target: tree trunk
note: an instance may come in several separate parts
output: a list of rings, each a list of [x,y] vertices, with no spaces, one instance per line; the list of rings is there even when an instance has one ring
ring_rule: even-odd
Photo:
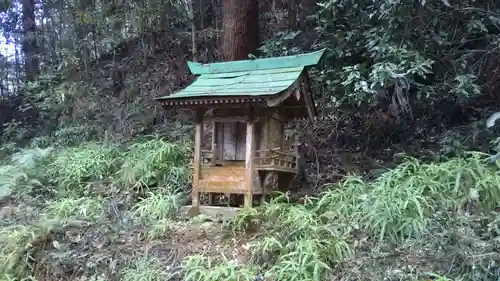
[[[299,19],[300,23],[304,28],[306,25],[307,17],[314,14],[315,11],[317,6],[317,0],[300,0]],[[298,1],[299,1],[299,0],[295,0]]]
[[[25,66],[25,73],[27,81],[34,81],[37,77],[39,73],[39,65],[37,55],[37,42],[36,33],[35,10],[35,5],[34,0],[22,0],[23,20],[22,18],[23,31],[22,48],[24,56]]]
[[[224,0],[223,11],[224,18],[223,19],[223,58],[228,61],[233,60],[241,60],[248,59],[248,55],[254,53],[259,46],[259,25],[258,0]]]
[[[287,14],[288,20],[288,27],[291,29],[295,28],[297,24],[297,1],[299,0],[288,0]]]
[[[192,56],[193,56],[192,60],[195,62],[199,61],[198,60],[197,51],[197,43],[196,30],[195,11],[195,1],[191,0],[188,7],[189,15],[191,23],[191,29],[192,49]]]

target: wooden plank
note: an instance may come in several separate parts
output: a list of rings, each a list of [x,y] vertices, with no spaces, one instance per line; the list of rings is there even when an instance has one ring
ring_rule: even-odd
[[[275,97],[271,98],[266,101],[267,106],[270,107],[276,107],[287,99],[296,91],[298,91],[297,88],[297,84],[295,81],[293,84],[284,91]]]
[[[221,181],[211,180],[200,180],[200,192],[223,193],[242,194],[246,192],[246,186],[244,181],[231,181],[225,180]]]
[[[202,164],[202,169],[203,167],[207,167],[220,166],[218,167],[225,166],[240,167],[244,167],[245,165],[245,161],[225,160],[217,160],[215,165],[214,165],[211,163],[206,163]]]
[[[223,123],[240,122],[246,122],[247,118],[246,116],[234,116],[222,117],[216,116],[212,116],[210,117],[206,117],[205,120],[207,121]]]
[[[223,137],[224,149],[222,153],[223,157],[222,159],[225,160],[237,160],[235,159],[236,153],[236,140],[234,132],[235,132],[235,123],[222,123],[223,125]]]
[[[212,152],[211,164],[214,165],[216,164],[218,154],[217,153],[217,129],[218,123],[214,122],[212,122],[212,142],[211,146]]]
[[[272,148],[277,148],[278,151],[281,150],[282,141],[283,135],[281,123],[278,119],[272,118],[268,118],[268,138],[267,147]]]
[[[203,129],[203,120],[204,110],[198,110],[196,113],[196,119],[195,140],[195,144],[193,166],[193,181],[192,200],[193,208],[194,206],[193,212],[196,212],[200,205],[199,194],[199,185],[202,155],[201,147],[202,143]]]
[[[302,77],[297,81],[301,81],[300,83],[301,89],[301,93],[304,97],[306,109],[308,114],[308,118],[311,122],[313,121],[316,114],[314,102],[312,99],[311,94],[308,75],[306,73],[302,75]]]
[[[236,148],[235,155],[235,160],[240,160],[244,161],[245,159],[246,143],[246,123],[238,122],[235,125],[236,145],[235,150]]]
[[[219,124],[216,129],[217,129],[216,135],[217,133],[218,148],[218,152],[217,157],[219,161],[224,161],[224,157],[223,153],[225,145],[224,142],[224,134],[223,129],[224,131],[224,127],[223,123],[219,123]]]
[[[246,146],[245,169],[246,167],[245,174],[245,183],[244,208],[252,208],[252,196],[253,184],[255,176],[254,171],[255,143],[255,135],[254,137],[255,125],[254,120],[250,120],[247,122],[246,139]]]
[[[275,165],[260,165],[256,167],[256,170],[261,171],[276,171],[288,173],[292,173],[293,174],[298,173],[298,170],[295,168],[290,168],[282,167]]]
[[[204,180],[223,181],[227,180],[228,181],[244,181],[245,171],[245,166],[224,166],[220,167],[214,166],[208,166],[210,167],[203,166],[201,169],[201,175],[200,179]]]
[[[263,150],[267,150],[268,148],[268,121],[269,117],[265,116],[263,119],[262,125],[261,138],[260,145],[259,149]]]

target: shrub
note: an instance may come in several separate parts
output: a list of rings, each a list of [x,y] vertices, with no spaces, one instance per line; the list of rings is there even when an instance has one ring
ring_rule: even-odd
[[[154,193],[150,192],[147,197],[141,199],[134,207],[134,212],[136,216],[147,222],[153,222],[167,219],[172,217],[175,212],[182,206],[182,201],[183,197],[181,193],[178,193],[174,191],[168,191],[163,193]]]
[[[255,209],[245,209],[238,213],[233,220],[229,221],[226,225],[234,233],[248,228],[255,230],[254,225],[264,223],[265,234],[262,238],[250,243],[251,257],[252,263],[259,265],[265,272],[266,279],[275,280],[321,280],[326,277],[328,273],[333,271],[334,266],[343,261],[352,257],[353,251],[348,239],[346,229],[325,221],[315,212],[315,200],[309,200],[303,205],[296,205],[290,204],[286,194],[275,198],[269,203]]]
[[[119,155],[119,151],[116,147],[103,145],[98,143],[85,143],[83,146],[77,147],[61,149],[54,154],[53,162],[48,165],[48,175],[53,183],[54,183],[63,190],[79,194],[83,192],[80,188],[92,181],[103,180],[109,177],[116,171],[119,165],[117,161]]]
[[[177,274],[168,270],[170,269],[158,261],[148,256],[144,256],[136,260],[128,267],[123,270],[122,276],[121,280],[128,281],[135,281],[139,280],[146,281],[152,281],[169,280]]]
[[[51,154],[53,149],[50,147],[45,149],[36,148],[32,149],[23,149],[13,154],[8,161],[8,164],[0,166],[0,197],[8,195],[12,192],[22,192],[29,191],[32,186],[41,186],[43,179],[43,172],[40,168],[47,160]]]
[[[264,271],[266,279],[277,280],[324,280],[343,262],[358,263],[350,258],[354,256],[354,249],[358,250],[368,246],[373,257],[368,262],[374,262],[377,277],[384,278],[388,273],[383,265],[376,263],[375,258],[384,258],[388,250],[398,246],[398,251],[410,247],[420,247],[420,251],[435,249],[428,258],[439,257],[444,269],[455,268],[453,276],[470,276],[473,280],[484,280],[498,278],[498,272],[491,272],[492,260],[498,261],[499,256],[492,253],[498,245],[498,215],[496,211],[500,203],[500,162],[490,163],[486,155],[471,152],[465,157],[457,157],[438,163],[426,163],[410,158],[395,168],[368,182],[357,176],[353,175],[334,185],[318,198],[308,198],[303,205],[292,205],[285,194],[253,210],[244,210],[226,224],[233,233],[251,228],[253,221],[259,221],[267,233],[251,244],[251,261]],[[409,272],[402,268],[397,274],[417,281],[427,275],[422,272]],[[190,272],[204,272],[208,275],[211,267],[191,263],[196,268]],[[451,260],[440,255],[442,250],[455,257]],[[230,272],[231,264],[219,265]],[[362,272],[356,272],[352,278],[362,277]],[[345,269],[348,274],[354,274],[349,269]]]
[[[79,198],[62,198],[52,202],[48,204],[48,206],[45,215],[61,220],[62,219],[68,219],[74,217],[95,218],[102,214],[103,210],[103,204],[102,200],[98,198],[93,198],[81,197]]]
[[[441,163],[424,163],[415,159],[409,159],[394,169],[382,175],[373,182],[365,182],[358,177],[350,177],[330,190],[326,191],[317,204],[317,213],[328,213],[330,218],[359,225],[374,237],[380,240],[401,241],[406,239],[421,238],[434,229],[439,226],[439,220],[449,220],[445,216],[464,210],[472,205],[476,205],[478,213],[489,213],[499,206],[500,200],[500,184],[499,165],[489,165],[486,158],[481,155],[473,154],[466,158],[454,158]]]
[[[166,142],[158,137],[139,142],[132,145],[123,155],[123,164],[118,174],[119,183],[123,186],[141,191],[149,187],[156,186],[173,186],[178,187],[186,183],[188,171],[186,166],[187,150],[181,146],[173,143]]]
[[[258,273],[257,268],[236,263],[235,261],[230,261],[226,259],[218,263],[211,258],[204,257],[199,255],[195,255],[189,256],[184,260],[183,268],[185,272],[184,280],[189,281],[232,281],[236,280],[241,281],[255,281]]]
[[[34,260],[34,256],[39,247],[46,242],[49,231],[41,227],[32,226],[13,225],[15,226],[2,227],[0,230],[0,276],[8,276],[16,277],[20,279],[27,276],[29,266]]]

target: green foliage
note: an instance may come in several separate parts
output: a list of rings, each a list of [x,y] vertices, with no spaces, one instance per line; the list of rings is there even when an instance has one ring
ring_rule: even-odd
[[[30,264],[34,259],[37,243],[44,243],[45,240],[48,233],[47,229],[34,226],[12,225],[14,226],[2,227],[0,230],[0,251],[0,276],[10,276],[14,277],[21,276],[25,276],[25,273],[28,269]]]
[[[499,82],[490,74],[498,68],[496,46],[500,40],[498,24],[500,20],[500,8],[491,6],[491,1],[467,3],[466,6],[441,0],[421,1],[379,1],[375,6],[372,1],[320,0],[315,14],[299,24],[298,30],[283,27],[263,44],[261,51],[267,56],[296,54],[313,49],[328,48],[329,52],[325,58],[323,70],[310,74],[314,82],[315,96],[321,115],[330,118],[337,118],[342,114],[348,114],[347,119],[366,114],[369,109],[384,110],[399,120],[406,118],[414,122],[414,118],[428,118],[429,122],[417,123],[417,135],[432,127],[446,124],[450,107],[469,105],[478,110],[492,106],[474,102],[493,95]],[[404,122],[398,123],[398,129],[404,127]],[[348,112],[338,113],[339,108]],[[436,123],[431,121],[443,119]]]
[[[12,155],[11,162],[19,167],[21,167],[24,169],[31,170],[36,168],[36,165],[40,164],[40,161],[46,158],[50,155],[53,150],[51,146],[43,149],[36,147],[31,149],[25,149]]]
[[[173,221],[170,219],[161,219],[152,224],[152,225],[149,230],[147,235],[149,240],[151,241],[159,238],[167,234],[170,229],[170,225]]]
[[[40,268],[31,266],[35,263],[64,263],[69,256],[65,251],[75,251],[75,243],[85,243],[84,232],[72,237],[71,233],[92,225],[96,231],[108,223],[111,216],[114,220],[122,220],[137,226],[139,221],[147,223],[150,228],[148,235],[149,240],[158,239],[169,230],[169,224],[185,198],[182,185],[186,180],[185,155],[179,146],[157,139],[148,141],[144,144],[133,144],[128,150],[95,142],[85,143],[77,147],[55,148],[49,147],[45,149],[36,148],[20,150],[5,160],[5,165],[0,165],[0,187],[13,195],[13,200],[26,201],[30,205],[0,206],[0,276],[12,277],[18,279],[27,278]],[[126,214],[121,214],[122,206],[131,206],[135,201],[130,202],[129,195],[125,199],[122,194],[130,194],[129,188],[140,186],[145,189],[151,187],[146,185],[149,176],[136,174],[141,183],[133,183],[134,177],[120,178],[128,175],[122,169],[136,173],[145,172],[147,168],[164,170],[151,171],[150,175],[173,187],[164,187],[160,193],[150,192]],[[123,271],[124,280],[163,280],[171,277],[171,272],[149,259],[137,262]],[[48,255],[39,251],[58,251],[57,255]],[[122,182],[128,182],[129,186],[115,187]],[[3,207],[15,213],[4,213]],[[133,171],[132,162],[139,167]],[[40,189],[33,193],[34,185]],[[98,246],[100,242],[90,238]],[[60,191],[46,194],[54,189]],[[71,231],[65,232],[68,227]]]
[[[93,181],[100,180],[104,180],[116,171],[118,165],[117,161],[119,153],[116,147],[109,147],[96,143],[86,143],[80,147],[66,148],[60,150],[55,153],[53,157],[54,160],[48,165],[47,173],[51,181],[55,183],[62,190],[78,193],[82,192],[81,188]]]
[[[423,163],[415,159],[409,159],[395,169],[384,174],[376,180],[368,183],[358,178],[350,178],[341,183],[337,188],[327,192],[318,202],[318,210],[327,212],[330,218],[364,226],[364,229],[380,240],[386,240],[401,241],[406,239],[421,238],[438,228],[438,221],[451,219],[450,215],[463,211],[472,204],[478,208],[477,212],[482,212],[486,213],[498,207],[500,196],[500,190],[498,172],[498,166],[491,166],[487,164],[487,159],[484,155],[474,154],[466,158],[455,158],[442,163]]]
[[[286,195],[281,195],[263,206],[256,209],[244,210],[226,225],[234,232],[246,229],[255,230],[254,226],[265,221],[263,227],[267,234],[260,239],[251,243],[250,247],[252,254],[251,261],[266,270],[265,276],[274,280],[321,280],[334,270],[335,265],[349,258],[354,254],[347,236],[346,229],[325,221],[315,212],[315,203],[311,199],[303,205],[294,205],[289,203]]]
[[[66,220],[70,218],[78,217],[89,218],[96,218],[102,215],[103,209],[103,204],[102,200],[94,198],[89,198],[82,197],[78,198],[62,198],[48,204],[48,206],[45,215],[56,218],[60,220]]]
[[[230,230],[234,235],[235,233],[249,230],[253,226],[255,226],[259,224],[258,217],[259,214],[257,209],[253,208],[248,208],[238,212],[234,218],[224,223],[225,228]]]
[[[26,149],[16,152],[6,161],[7,165],[0,166],[0,194],[9,195],[12,191],[19,192],[28,192],[33,187],[42,185],[41,181],[44,173],[38,167],[45,165],[53,149],[50,147],[44,149],[37,148],[33,149]]]
[[[131,265],[127,268],[123,270],[122,280],[127,281],[152,281],[169,280],[173,277],[175,273],[169,272],[167,268],[156,260],[151,257],[145,256],[138,259]]]
[[[170,191],[165,193],[154,193],[150,192],[147,197],[141,199],[134,207],[134,212],[136,216],[142,219],[147,222],[161,221],[172,217],[175,213],[182,205],[183,199],[182,194],[178,191]]]
[[[318,198],[307,198],[302,205],[290,204],[287,195],[282,195],[255,209],[243,210],[226,226],[235,233],[243,231],[260,231],[253,226],[258,223],[265,232],[264,236],[250,243],[251,262],[265,272],[265,277],[274,280],[322,280],[331,274],[344,270],[339,265],[350,260],[361,250],[360,245],[367,243],[374,249],[419,244],[422,248],[447,247],[459,253],[478,250],[474,248],[466,248],[460,241],[455,245],[451,241],[458,238],[468,240],[485,239],[474,243],[494,248],[498,235],[498,216],[495,211],[500,205],[500,187],[499,180],[500,162],[491,163],[487,155],[479,153],[469,153],[464,157],[458,157],[436,163],[427,163],[408,157],[403,163],[372,181],[366,181],[357,176],[351,176],[333,186]],[[480,280],[499,277],[484,267],[490,262],[485,259],[457,263],[453,274]],[[249,267],[237,267],[231,262],[212,264],[199,258],[193,258],[186,265],[186,271],[193,274],[192,280],[208,274],[216,267],[224,268],[234,276],[233,270],[247,271]],[[481,234],[481,238],[465,236],[464,230],[472,228]],[[403,275],[412,280],[421,280],[425,273],[420,271],[417,275],[410,273]],[[360,236],[367,236],[365,242],[354,239]],[[487,256],[490,250],[484,249]],[[442,280],[449,280],[444,277],[438,277]],[[469,262],[474,263],[471,269]]]
[[[119,183],[125,187],[142,191],[145,187],[173,185],[174,186],[180,186],[186,183],[188,171],[186,166],[187,152],[186,147],[165,141],[157,137],[133,144],[123,155],[123,163],[118,173]]]
[[[5,161],[6,165],[0,166],[0,189],[2,193],[9,194],[13,190],[21,192],[28,192],[33,187],[38,186],[55,187],[62,195],[66,194],[83,195],[87,196],[98,191],[92,188],[92,184],[103,185],[114,183],[125,189],[136,189],[143,190],[150,187],[171,186],[177,190],[181,190],[186,182],[188,173],[186,158],[187,152],[182,146],[164,141],[158,138],[132,144],[126,151],[117,146],[93,142],[84,143],[77,147],[69,147],[56,149],[49,147],[42,149],[37,147],[19,151]],[[178,200],[175,195],[171,195],[171,204],[178,204]]]
[[[197,255],[187,257],[184,261],[183,267],[185,271],[185,275],[184,279],[187,281],[231,281],[235,280],[242,281],[254,281],[258,272],[256,268],[239,264],[236,262],[225,259],[221,262],[218,263],[211,258]]]

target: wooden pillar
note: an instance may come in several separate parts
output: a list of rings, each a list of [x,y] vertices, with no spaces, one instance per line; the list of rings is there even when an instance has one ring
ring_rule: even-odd
[[[217,140],[217,124],[219,123],[213,122],[212,123],[212,145],[211,143],[212,155],[211,163],[214,167],[216,165],[217,157],[218,156],[217,145],[218,141]]]
[[[196,122],[194,151],[193,172],[193,183],[192,198],[193,212],[199,213],[200,199],[199,197],[200,189],[199,183],[201,171],[201,159],[202,161],[201,151],[203,131],[203,119],[204,111],[198,110],[196,113]]]
[[[216,166],[217,156],[218,156],[217,149],[217,124],[219,123],[213,122],[212,123],[212,142],[211,146],[212,152],[211,164],[212,166]],[[213,205],[214,201],[214,193],[210,193],[209,191],[208,196],[208,205]]]
[[[293,148],[296,158],[295,168],[298,169],[299,169],[300,158],[299,153],[299,147],[300,141],[298,133],[296,132],[294,136],[294,139]]]
[[[254,178],[255,178],[254,162],[255,150],[255,122],[253,118],[249,118],[247,122],[246,139],[245,162],[245,182],[244,205],[245,208],[252,208],[252,203],[253,196],[252,194]]]

